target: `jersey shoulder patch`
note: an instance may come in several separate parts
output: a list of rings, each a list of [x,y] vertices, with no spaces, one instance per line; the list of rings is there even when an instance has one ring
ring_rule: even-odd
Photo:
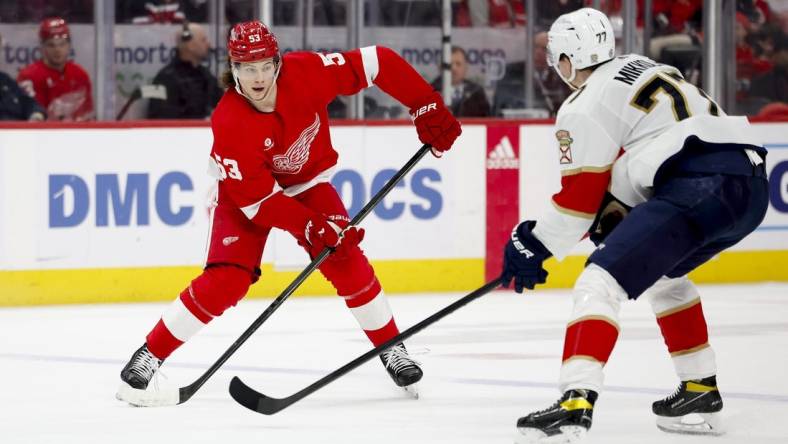
[[[572,163],[572,158],[571,145],[573,140],[569,131],[567,130],[559,129],[555,134],[557,140],[558,140],[560,156],[559,159],[559,163],[562,165],[567,165]]]

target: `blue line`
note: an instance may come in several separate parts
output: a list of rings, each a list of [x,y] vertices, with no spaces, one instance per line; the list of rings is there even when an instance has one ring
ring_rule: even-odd
[[[770,226],[761,226],[757,228],[756,227],[756,231],[788,231],[788,225],[772,225]]]
[[[768,149],[788,149],[788,144],[764,144],[764,147]]]
[[[57,356],[11,353],[0,353],[0,359],[15,359],[29,361],[37,361],[84,364],[108,364],[120,366],[125,364],[125,361],[113,359],[87,358],[68,356]],[[541,388],[555,390],[557,385],[553,383],[500,379],[466,378],[441,378],[451,382],[468,385],[477,385],[503,387],[514,387]],[[225,365],[224,370],[266,373],[300,374],[322,376],[329,374],[329,370],[317,370],[298,368],[281,368],[249,366]],[[778,395],[740,392],[726,392],[721,393],[726,398],[788,403],[788,395]],[[605,384],[604,389],[613,392],[634,394],[665,395],[672,389],[665,389],[642,387],[610,386]],[[203,369],[207,368],[207,364],[193,363],[168,363],[167,367],[184,368],[196,368]]]

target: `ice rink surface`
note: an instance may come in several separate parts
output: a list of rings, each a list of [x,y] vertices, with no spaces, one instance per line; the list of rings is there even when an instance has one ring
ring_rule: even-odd
[[[0,443],[233,443],[244,444],[339,443],[344,444],[415,443],[514,443],[516,418],[552,403],[560,396],[555,386],[560,362],[565,322],[571,306],[569,292],[544,290],[522,295],[502,291],[481,298],[411,339],[407,345],[426,370],[418,400],[409,399],[392,382],[376,359],[273,417],[254,413],[233,402],[226,389],[233,374],[261,392],[277,397],[292,394],[371,348],[340,298],[290,298],[189,402],[172,408],[132,408],[114,399],[121,368],[156,321],[166,304],[106,305],[0,309]],[[672,393],[678,383],[647,300],[623,304],[621,320],[622,332],[606,371],[606,387],[597,404],[588,443],[744,443],[749,444],[788,443],[788,284],[764,284],[748,286],[703,286],[701,290],[712,343],[718,358],[718,381],[725,404],[723,415],[728,434],[716,438],[664,434],[655,427],[650,402]],[[227,312],[174,354],[164,365],[160,386],[175,387],[186,385],[200,375],[266,307],[271,300],[250,300]],[[459,298],[463,294],[424,294],[389,298],[402,330]]]

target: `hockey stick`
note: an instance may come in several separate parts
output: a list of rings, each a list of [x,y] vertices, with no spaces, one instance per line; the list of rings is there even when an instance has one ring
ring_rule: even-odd
[[[156,84],[151,84],[149,85],[141,85],[134,90],[127,101],[117,115],[116,120],[121,121],[133,103],[142,98],[145,99],[152,99],[167,100],[167,91],[164,85]]]
[[[237,350],[279,307],[331,253],[333,249],[326,247],[265,310],[217,360],[206,372],[191,384],[175,390],[149,392],[128,387],[124,389],[123,396],[124,400],[134,405],[146,407],[176,405],[181,404],[189,400],[205,383]],[[350,225],[358,225],[396,185],[421,159],[432,147],[425,143],[412,157],[370,200],[351,220]]]
[[[135,88],[135,89],[130,96],[116,116],[116,120],[118,121],[122,120],[125,115],[130,107],[134,102],[142,97],[140,88]]]
[[[485,284],[481,287],[397,335],[385,343],[369,351],[293,395],[282,398],[273,398],[258,392],[247,385],[236,376],[231,381],[229,389],[232,398],[242,405],[254,411],[268,415],[274,414],[286,408],[311,394],[346,374],[389,349],[391,347],[403,341],[450,314],[465,305],[497,288],[500,284],[500,279],[498,278]]]

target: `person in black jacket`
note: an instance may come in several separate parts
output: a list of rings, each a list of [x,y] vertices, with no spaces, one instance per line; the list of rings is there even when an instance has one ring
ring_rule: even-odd
[[[20,88],[15,80],[3,72],[0,72],[0,120],[20,120],[39,121],[44,120],[44,111],[36,101]]]
[[[45,116],[44,110],[32,97],[22,90],[14,79],[5,73],[0,71],[0,120],[37,121],[44,120]],[[2,39],[0,36],[0,47],[2,47]]]
[[[202,64],[208,55],[210,47],[205,30],[202,26],[191,23],[185,23],[176,35],[177,49],[177,56],[167,65],[160,70],[154,78],[152,83],[165,89],[159,98],[151,98],[148,104],[147,118],[152,119],[203,119],[209,117],[224,92],[219,86],[218,80]]]
[[[466,53],[462,47],[453,46],[451,56],[451,90],[450,99],[447,103],[453,115],[459,117],[485,117],[490,115],[490,106],[485,92],[482,86],[470,80],[466,79],[468,64]],[[442,91],[442,78],[440,77],[431,84],[438,91]]]

